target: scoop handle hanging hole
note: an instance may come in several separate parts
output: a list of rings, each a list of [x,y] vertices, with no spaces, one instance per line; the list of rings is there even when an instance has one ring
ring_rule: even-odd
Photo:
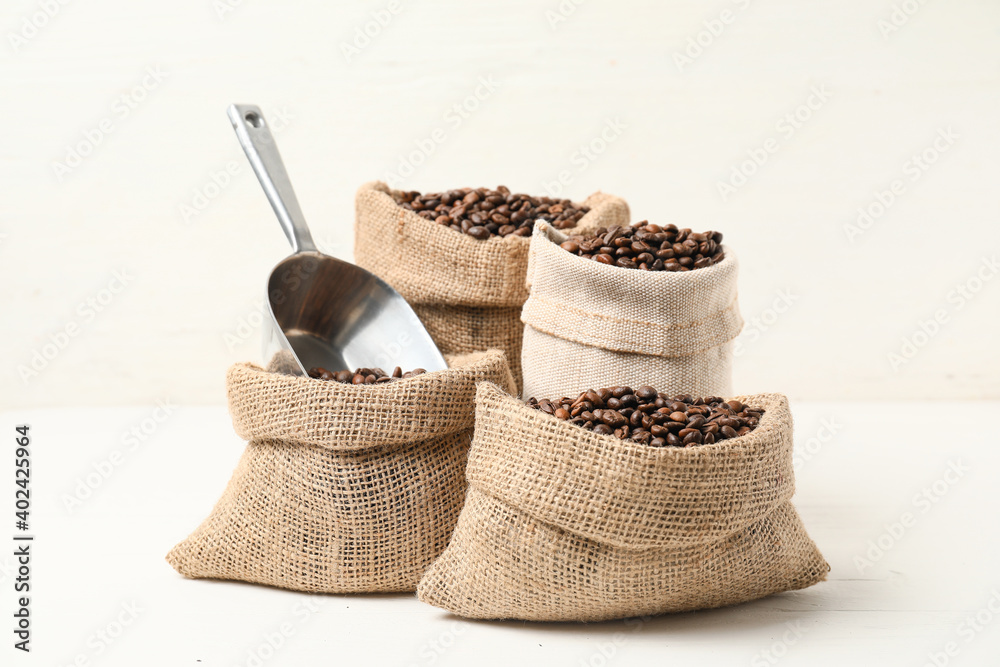
[[[254,128],[261,128],[264,124],[261,116],[254,112],[250,111],[245,114],[244,118],[249,125]]]

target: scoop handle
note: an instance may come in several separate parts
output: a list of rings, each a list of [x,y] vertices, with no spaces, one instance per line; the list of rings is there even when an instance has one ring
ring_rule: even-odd
[[[227,113],[242,147],[295,253],[317,251],[273,137],[261,111],[256,105],[233,104],[229,106]]]

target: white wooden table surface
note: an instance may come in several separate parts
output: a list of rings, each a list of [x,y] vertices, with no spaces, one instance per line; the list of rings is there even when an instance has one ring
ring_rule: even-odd
[[[222,407],[168,407],[155,422],[153,407],[1,412],[0,430],[12,448],[16,423],[31,424],[34,486],[33,651],[27,656],[14,650],[6,622],[3,665],[512,665],[1000,665],[1000,541],[997,534],[1000,487],[997,482],[999,403],[794,403],[798,465],[796,503],[810,532],[833,567],[827,583],[732,608],[630,621],[583,624],[466,622],[406,595],[310,596],[245,584],[185,580],[170,568],[163,556],[207,515],[226,483],[243,449]],[[14,606],[14,563],[6,543],[0,553],[0,609],[7,620]],[[76,488],[99,468],[106,476],[90,478],[92,489]],[[91,495],[69,509],[66,498],[87,493]],[[5,521],[0,540],[9,541],[14,528]],[[114,449],[123,453],[109,464]]]

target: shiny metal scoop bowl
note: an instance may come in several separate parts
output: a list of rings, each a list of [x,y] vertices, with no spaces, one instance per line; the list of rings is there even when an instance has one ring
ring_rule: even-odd
[[[355,369],[361,367],[381,367],[390,374],[396,365],[406,371],[422,368],[428,371],[444,370],[447,364],[428,333],[410,306],[392,287],[367,270],[319,252],[312,239],[272,135],[259,108],[252,105],[230,105],[228,114],[238,138],[293,249],[293,254],[274,267],[268,281],[267,296],[272,329],[265,333],[264,352],[268,369],[302,375],[314,367],[323,367],[331,371]]]

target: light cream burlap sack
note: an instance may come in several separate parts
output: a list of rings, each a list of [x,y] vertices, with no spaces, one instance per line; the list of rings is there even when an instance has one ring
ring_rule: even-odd
[[[664,393],[700,396],[728,396],[731,392],[733,341],[743,325],[737,302],[737,259],[727,247],[723,261],[710,267],[686,272],[650,272],[610,266],[576,256],[559,247],[566,235],[544,223],[537,223],[531,241],[528,280],[532,290],[520,316],[525,324],[522,358],[524,397],[556,399],[593,388],[624,384],[653,386]]]
[[[356,386],[268,372],[249,364],[233,365],[227,376],[230,411],[236,432],[250,442],[227,487],[208,519],[166,556],[169,563],[185,577],[239,580],[303,591],[331,593],[413,591],[423,571],[444,548],[457,519],[465,493],[464,473],[474,414],[475,383],[489,380],[512,391],[513,381],[502,352],[492,351],[453,359],[451,369],[384,384]]]
[[[824,580],[829,567],[807,534],[789,498],[793,495],[792,422],[786,398],[775,393],[740,397],[746,404],[766,409],[758,427],[748,435],[709,445],[684,448],[656,448],[593,433],[528,407],[485,382],[476,393],[476,431],[466,474],[471,486],[450,545],[419,582],[418,597],[428,603],[471,618],[553,621],[592,621],[726,606],[808,586]]]
[[[511,236],[480,241],[435,223],[397,205],[387,185],[378,181],[362,185],[356,194],[355,262],[388,282],[412,305],[443,353],[457,354],[486,349],[504,349],[519,388],[522,327],[518,314],[528,294],[525,283],[530,238]],[[591,209],[573,230],[584,230],[629,223],[629,208],[623,199],[603,193],[595,193],[582,202]]]

